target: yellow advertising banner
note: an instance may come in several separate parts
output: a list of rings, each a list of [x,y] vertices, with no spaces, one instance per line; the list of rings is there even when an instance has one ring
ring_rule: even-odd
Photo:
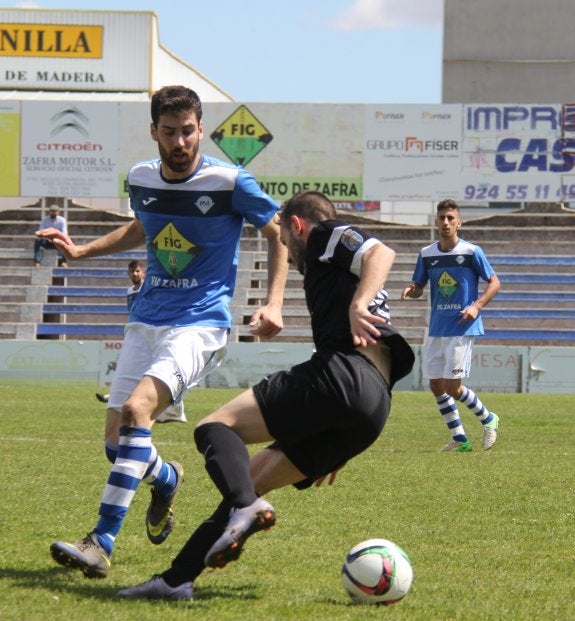
[[[95,59],[102,58],[103,44],[103,26],[44,24],[12,23],[0,23],[0,56],[29,57],[51,57],[85,59],[91,58]]]
[[[0,161],[2,164],[0,167],[0,196],[20,196],[20,113],[16,110],[3,110],[0,105]]]

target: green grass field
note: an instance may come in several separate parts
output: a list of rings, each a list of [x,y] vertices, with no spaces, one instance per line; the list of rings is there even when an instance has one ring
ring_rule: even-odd
[[[180,619],[329,621],[376,619],[423,621],[463,620],[566,621],[575,617],[573,578],[575,556],[573,395],[482,394],[486,405],[501,415],[500,442],[489,452],[480,451],[481,427],[466,410],[462,416],[477,451],[466,454],[441,454],[438,449],[449,439],[429,393],[399,392],[394,395],[392,413],[380,440],[341,472],[334,486],[298,492],[290,487],[268,495],[278,513],[278,524],[270,532],[258,534],[248,542],[241,560],[222,570],[207,571],[196,581],[194,602],[155,603],[117,600],[116,590],[141,581],[166,568],[197,523],[210,513],[218,500],[193,441],[194,422],[238,391],[198,389],[186,401],[189,423],[156,426],[154,439],[163,457],[179,460],[186,467],[186,482],[176,504],[177,526],[164,545],[155,547],[145,537],[144,518],[150,492],[144,486],[138,491],[114,552],[112,569],[107,580],[93,581],[53,563],[48,548],[53,539],[77,540],[95,525],[98,504],[109,467],[102,450],[104,408],[95,400],[93,384],[24,383],[4,380],[0,382],[0,424],[2,516],[0,520],[0,620],[5,621],[104,621]],[[400,603],[386,608],[352,605],[341,585],[340,568],[347,550],[361,539],[385,537],[401,545],[411,558],[415,576],[411,593]]]

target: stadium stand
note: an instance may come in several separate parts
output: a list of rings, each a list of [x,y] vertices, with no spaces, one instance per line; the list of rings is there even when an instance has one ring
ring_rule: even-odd
[[[538,205],[518,211],[470,221],[462,228],[461,237],[479,243],[484,247],[502,282],[502,291],[483,312],[486,335],[480,339],[480,344],[575,344],[575,257],[570,254],[575,226],[575,212],[558,206]],[[126,318],[125,295],[127,286],[126,265],[131,258],[144,258],[143,250],[103,257],[61,268],[56,267],[56,253],[48,251],[44,268],[34,268],[32,261],[32,239],[39,216],[39,207],[0,212],[0,275],[4,284],[0,291],[0,338],[41,339],[121,339]],[[397,251],[396,261],[388,285],[393,322],[413,344],[422,344],[426,332],[427,300],[399,302],[401,290],[410,281],[417,251],[433,240],[434,227],[385,224],[346,213],[341,216],[369,230]],[[247,325],[255,307],[261,304],[265,296],[267,257],[264,241],[253,227],[246,226],[242,237],[237,286],[233,304],[234,325],[230,341],[250,342],[254,340]],[[284,304],[284,329],[274,342],[311,342],[311,332],[299,274],[290,269]],[[69,232],[77,240],[88,240],[112,229],[128,219],[115,214],[76,207],[68,211]]]

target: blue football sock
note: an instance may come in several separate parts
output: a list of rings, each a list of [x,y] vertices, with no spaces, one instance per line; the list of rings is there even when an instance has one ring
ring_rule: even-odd
[[[467,438],[460,417],[457,407],[453,398],[446,393],[436,397],[436,400],[439,411],[451,434],[453,440],[460,442],[466,442]]]
[[[462,385],[462,392],[459,398],[459,401],[466,405],[470,411],[474,413],[484,426],[493,420],[493,415],[484,405],[474,392],[474,391]]]
[[[151,431],[147,428],[124,426],[120,428],[120,436],[117,456],[109,475],[107,484],[103,494],[99,512],[100,518],[96,527],[95,532],[101,544],[109,555],[111,554],[116,536],[120,529],[136,490],[148,466],[151,449]]]

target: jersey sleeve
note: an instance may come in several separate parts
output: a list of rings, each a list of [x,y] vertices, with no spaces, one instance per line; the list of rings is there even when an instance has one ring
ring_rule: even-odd
[[[127,177],[127,190],[129,201],[130,207],[136,219],[140,219],[137,211],[137,204],[135,198],[133,187],[131,182],[131,178],[133,167],[129,171]]]
[[[484,281],[488,281],[491,277],[495,275],[495,271],[489,262],[484,252],[480,246],[476,246],[473,256],[473,262],[474,268],[479,275]]]
[[[418,285],[422,286],[426,285],[429,279],[429,275],[427,271],[423,257],[421,253],[419,253],[414,270],[412,278],[412,281]]]
[[[323,224],[317,227],[322,233],[316,237],[316,250],[320,262],[328,262],[348,271],[359,278],[361,274],[361,264],[363,255],[371,248],[381,242],[375,238],[370,236],[358,228],[347,224],[334,223],[335,225],[328,228]]]
[[[271,220],[278,210],[279,206],[271,197],[262,190],[254,176],[244,169],[239,169],[233,197],[233,209],[240,214],[251,224],[257,228],[261,228]]]

